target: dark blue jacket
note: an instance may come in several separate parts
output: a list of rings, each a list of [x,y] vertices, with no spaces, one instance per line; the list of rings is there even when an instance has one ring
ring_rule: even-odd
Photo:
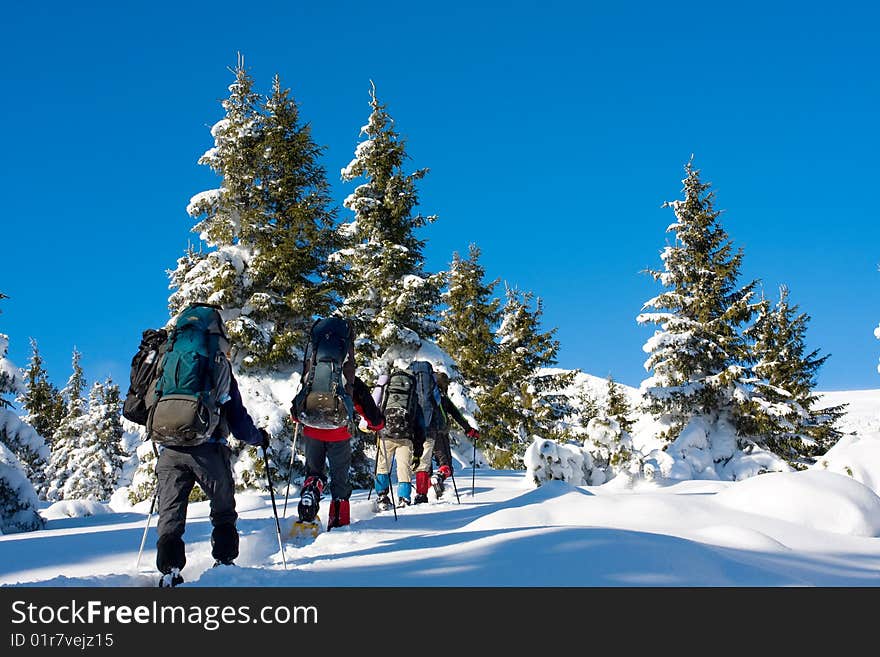
[[[230,380],[229,393],[230,398],[221,407],[221,421],[211,441],[224,442],[227,435],[231,432],[236,439],[251,445],[257,446],[262,444],[262,437],[251,417],[244,406],[236,379],[233,375]]]

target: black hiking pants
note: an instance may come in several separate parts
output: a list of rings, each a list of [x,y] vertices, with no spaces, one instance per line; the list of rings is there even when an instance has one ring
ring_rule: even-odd
[[[189,496],[196,482],[210,500],[210,516],[213,527],[211,540],[213,557],[222,562],[232,562],[239,554],[239,535],[236,527],[237,515],[235,508],[234,485],[231,464],[231,450],[224,444],[208,442],[194,447],[165,447],[160,453],[156,467],[158,487],[158,516],[157,566],[161,573],[168,573],[174,567],[182,569],[186,563],[185,548],[183,539]]]
[[[306,476],[315,476],[321,479],[323,483],[327,484],[326,466],[325,461],[329,461],[329,486],[333,499],[348,500],[352,491],[349,475],[352,457],[351,445],[349,439],[338,441],[323,441],[303,435],[303,448],[306,458]]]
[[[433,447],[433,457],[436,461],[439,467],[446,465],[452,472],[453,467],[449,432],[441,431],[436,435]]]

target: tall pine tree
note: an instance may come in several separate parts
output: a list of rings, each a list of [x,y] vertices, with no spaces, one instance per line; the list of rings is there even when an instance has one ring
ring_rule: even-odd
[[[121,473],[124,454],[121,448],[122,428],[120,416],[120,397],[118,387],[109,379],[103,384],[94,382],[89,394],[87,411],[80,426],[80,438],[67,463],[69,475],[64,482],[61,497],[65,499],[81,499],[97,501],[109,501]]]
[[[444,307],[441,312],[438,344],[454,359],[466,385],[473,391],[487,391],[496,385],[496,363],[498,348],[493,335],[501,320],[500,300],[492,296],[498,281],[485,282],[485,271],[479,260],[482,251],[474,244],[470,244],[468,259],[462,259],[458,253],[454,253],[448,274],[446,290],[442,296]]]
[[[36,429],[38,433],[48,441],[52,437],[60,422],[64,411],[64,401],[59,389],[49,381],[48,374],[43,366],[43,360],[40,354],[36,340],[30,339],[32,353],[24,378],[24,392],[18,397],[17,401],[25,411],[24,421]]]
[[[828,451],[840,438],[842,434],[835,425],[845,412],[845,405],[821,408],[817,405],[821,398],[814,392],[817,372],[829,356],[819,356],[819,349],[808,352],[805,343],[809,315],[798,312],[798,306],[789,304],[789,289],[782,285],[778,302],[773,307],[765,300],[761,302],[756,320],[744,333],[753,342],[754,362],[752,370],[755,376],[752,424],[748,433],[759,438],[765,447],[787,461],[792,467],[803,469],[815,462],[816,457]]]
[[[81,358],[80,352],[74,348],[72,359],[72,372],[66,385],[61,392],[65,402],[65,411],[60,423],[51,440],[52,448],[50,459],[46,469],[44,493],[45,499],[52,501],[65,500],[66,486],[75,468],[75,453],[79,449],[82,435],[86,428],[88,418],[86,417],[87,405],[83,396],[86,384],[84,373],[80,362]]]
[[[557,439],[565,437],[560,429],[561,421],[575,413],[574,406],[564,390],[573,383],[577,371],[566,372],[545,370],[556,363],[559,341],[554,337],[556,330],[542,331],[543,302],[532,293],[508,288],[500,325],[496,333],[497,355],[495,366],[496,383],[491,389],[479,392],[475,398],[480,411],[477,416],[481,431],[480,441],[494,467],[503,468],[518,468],[522,466],[522,458],[534,437]]]
[[[41,436],[29,425],[21,420],[12,409],[8,396],[21,393],[23,386],[19,369],[7,359],[8,336],[0,332],[0,535],[40,529],[44,524],[37,511],[38,498],[32,482],[28,477],[25,467],[16,454],[14,450],[38,453],[43,458],[48,457],[48,450]],[[1,292],[0,299],[7,298]]]
[[[425,242],[416,236],[416,230],[434,221],[436,217],[417,214],[418,197],[416,183],[428,173],[425,167],[408,174],[403,169],[407,157],[405,140],[400,137],[385,106],[378,101],[373,87],[370,105],[372,109],[368,122],[360,131],[366,138],[357,145],[354,158],[342,171],[342,181],[365,180],[345,199],[343,206],[355,213],[352,221],[340,227],[339,234],[343,247],[331,257],[343,293],[342,313],[353,320],[358,332],[358,351],[368,363],[385,356],[389,362],[375,365],[375,373],[385,369],[398,353],[415,353],[423,339],[434,339],[439,329],[435,315],[442,285],[442,275],[425,273],[423,253]],[[373,378],[365,371],[363,377]]]
[[[264,98],[254,91],[253,80],[239,58],[229,96],[222,104],[226,115],[211,128],[215,144],[198,160],[221,177],[221,187],[195,195],[188,206],[189,215],[199,220],[193,229],[205,243],[197,250],[191,247],[170,274],[173,291],[168,303],[173,314],[194,301],[219,303],[233,346],[231,356],[246,407],[252,408],[257,400],[268,415],[253,418],[272,433],[277,477],[285,477],[293,431],[286,413],[297,387],[301,361],[314,317],[328,313],[335,299],[326,271],[327,254],[335,247],[334,218],[325,171],[318,161],[324,150],[312,140],[310,127],[301,122],[297,105],[276,75],[270,95]],[[263,460],[254,448],[239,449],[235,471],[239,488],[259,486],[265,481]],[[269,377],[282,384],[270,388],[264,384]]]
[[[757,280],[740,287],[737,282],[743,258],[742,249],[736,251],[719,221],[720,212],[714,209],[714,194],[710,184],[701,181],[700,174],[691,161],[685,166],[684,199],[665,203],[675,213],[676,221],[667,228],[676,241],[661,252],[664,269],[647,272],[667,289],[643,305],[651,312],[642,312],[636,320],[640,323],[653,323],[661,326],[642,348],[649,356],[644,366],[654,374],[642,383],[646,409],[666,428],[660,437],[672,441],[695,416],[721,431],[717,435],[729,436],[748,413],[748,366],[751,356],[739,327],[750,320],[754,312],[751,300]],[[714,450],[718,458],[731,457],[735,444]]]

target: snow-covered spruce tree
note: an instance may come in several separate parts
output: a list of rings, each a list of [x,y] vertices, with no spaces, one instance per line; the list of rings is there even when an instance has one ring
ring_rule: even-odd
[[[49,462],[46,468],[44,498],[50,501],[58,501],[64,499],[67,480],[72,476],[75,454],[80,447],[81,437],[87,426],[86,402],[83,397],[86,381],[80,362],[81,356],[80,352],[74,348],[72,359],[72,373],[61,393],[65,401],[65,412],[58,427],[51,440],[52,447]]]
[[[324,268],[335,237],[332,228],[334,218],[325,171],[317,162],[323,151],[312,139],[309,125],[301,124],[297,106],[276,76],[271,93],[265,100],[253,91],[253,81],[240,59],[228,98],[222,102],[226,115],[211,128],[215,143],[199,160],[222,178],[221,188],[194,195],[187,212],[199,221],[193,229],[205,244],[197,251],[191,247],[170,275],[173,292],[168,303],[173,314],[194,301],[219,303],[233,345],[231,357],[245,404],[258,424],[265,426],[273,437],[273,478],[286,478],[293,431],[287,414],[298,385],[302,356],[314,316],[329,313],[333,297]],[[262,455],[254,448],[241,446],[232,440],[238,458],[234,468],[238,488],[264,487],[265,477]]]
[[[843,436],[835,425],[845,412],[846,405],[818,408],[819,396],[814,391],[816,373],[829,356],[820,356],[818,349],[808,353],[805,343],[808,315],[798,312],[798,306],[790,304],[788,287],[782,286],[775,307],[765,300],[760,303],[758,315],[754,322],[744,333],[751,340],[755,361],[752,370],[755,376],[752,421],[747,433],[762,441],[762,445],[788,462],[793,468],[804,469],[815,462],[816,457],[825,453]]]
[[[727,234],[719,223],[720,212],[713,208],[714,195],[710,184],[700,181],[700,174],[691,161],[685,166],[684,199],[664,203],[675,212],[676,221],[666,229],[675,235],[675,243],[662,251],[663,270],[649,270],[649,274],[668,289],[646,303],[636,320],[641,324],[652,323],[661,326],[642,348],[649,355],[644,367],[654,373],[641,384],[645,409],[665,428],[659,437],[665,441],[673,441],[693,419],[698,418],[709,428],[710,451],[716,463],[731,457],[737,447],[734,436],[749,408],[748,366],[750,357],[748,347],[739,327],[750,320],[755,310],[751,302],[757,280],[739,288],[737,282],[743,256],[742,250],[734,251]]]
[[[109,379],[103,384],[95,381],[89,393],[88,408],[82,424],[79,446],[74,450],[68,463],[70,474],[64,483],[62,499],[81,499],[106,502],[110,499],[121,472],[124,455],[121,449],[121,442],[123,431],[120,416],[120,396],[118,387]]]
[[[440,318],[441,331],[438,340],[438,345],[453,358],[466,385],[473,391],[491,389],[496,383],[495,361],[498,349],[494,333],[501,321],[500,300],[492,296],[498,280],[485,283],[485,271],[479,260],[482,251],[474,244],[470,244],[468,259],[462,259],[458,253],[454,253],[448,274],[446,291],[441,295],[444,306]]]
[[[338,231],[343,247],[332,256],[331,262],[340,284],[343,300],[339,310],[354,322],[358,333],[357,352],[363,359],[360,374],[368,383],[391,364],[380,362],[383,356],[392,361],[390,354],[417,350],[423,339],[435,339],[439,328],[435,315],[443,282],[443,274],[428,275],[424,269],[424,241],[417,238],[416,230],[434,221],[437,217],[414,212],[418,202],[416,183],[428,173],[426,167],[407,174],[403,169],[407,157],[405,140],[399,136],[385,106],[378,101],[373,87],[370,105],[372,110],[367,124],[360,129],[365,138],[357,145],[354,159],[341,171],[342,181],[365,180],[345,199],[343,206],[354,213],[353,220],[341,226]]]
[[[24,378],[24,392],[17,398],[17,402],[25,412],[22,419],[47,440],[50,440],[59,425],[64,412],[64,401],[62,395],[55,385],[50,382],[41,357],[36,340],[30,339],[32,354]]]
[[[590,479],[590,484],[599,485],[622,473],[628,476],[634,476],[639,470],[639,460],[632,441],[631,433],[634,422],[631,418],[632,410],[626,395],[617,382],[610,375],[607,380],[607,390],[604,404],[599,408],[597,413],[590,419],[587,425],[586,437],[583,442],[584,449],[590,454],[593,467]]]
[[[0,535],[42,529],[43,522],[37,511],[38,499],[33,485],[26,473],[25,467],[9,446],[26,447],[44,458],[48,456],[48,450],[41,436],[29,425],[22,421],[10,407],[8,396],[22,392],[22,381],[18,368],[7,359],[8,336],[0,333]],[[0,292],[0,299],[6,297]]]
[[[617,421],[623,431],[631,432],[634,422],[631,417],[632,409],[628,397],[619,384],[609,375],[607,382],[607,401],[606,416]]]
[[[8,437],[5,444],[21,462],[25,469],[25,473],[39,495],[43,487],[45,471],[50,452],[47,443],[47,438],[54,429],[49,423],[54,419],[56,426],[63,404],[56,389],[49,384],[38,353],[34,351],[34,356],[27,371],[22,375],[16,371],[14,387],[19,393],[15,400],[26,413],[20,418],[24,424],[36,431],[37,436],[32,436],[30,431],[24,431],[18,438]],[[36,369],[41,380],[34,385]],[[37,409],[37,414],[30,412],[32,408]],[[43,407],[39,404],[44,401],[48,402]],[[31,343],[35,351],[35,345],[32,339]],[[52,418],[53,412],[56,417]]]
[[[360,134],[365,138],[357,145],[354,157],[341,172],[343,182],[363,181],[343,202],[344,207],[354,213],[352,220],[340,226],[337,232],[341,248],[330,257],[331,272],[342,298],[339,310],[355,327],[359,377],[371,386],[380,374],[389,372],[395,361],[410,361],[426,341],[434,339],[439,331],[436,316],[444,274],[428,274],[424,267],[424,241],[416,237],[416,231],[437,219],[417,212],[418,196],[416,183],[428,173],[427,167],[407,174],[403,167],[408,158],[405,141],[395,129],[393,120],[377,98],[374,86],[371,91],[371,113]],[[368,486],[373,475],[366,454],[372,441],[369,435],[358,432],[353,443],[352,480],[356,486]]]
[[[521,468],[523,455],[535,436],[546,439],[563,439],[568,437],[561,428],[563,420],[575,413],[575,408],[564,390],[573,383],[578,371],[565,372],[545,369],[555,364],[560,342],[554,338],[556,329],[541,331],[542,301],[530,292],[524,293],[508,287],[500,325],[496,333],[497,351],[494,368],[497,382],[491,389],[479,392],[476,397],[481,437],[479,441],[494,468]]]

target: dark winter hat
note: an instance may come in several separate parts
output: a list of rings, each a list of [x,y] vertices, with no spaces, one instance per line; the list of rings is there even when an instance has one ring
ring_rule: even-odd
[[[440,389],[445,393],[447,392],[450,379],[448,375],[444,372],[440,371],[435,371],[435,378]]]

